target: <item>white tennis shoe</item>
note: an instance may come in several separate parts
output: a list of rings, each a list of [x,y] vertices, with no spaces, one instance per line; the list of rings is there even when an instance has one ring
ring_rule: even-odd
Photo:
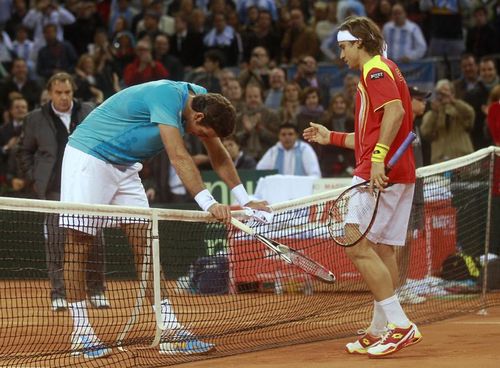
[[[62,311],[67,309],[68,308],[68,304],[66,300],[67,299],[61,298],[63,297],[59,297],[51,300],[51,307],[52,311]]]
[[[78,356],[83,355],[83,357],[90,359],[101,358],[107,356],[111,354],[112,350],[104,345],[94,334],[78,334],[73,332],[71,336],[71,356]]]
[[[215,344],[210,343],[199,340],[190,332],[185,330],[175,332],[173,335],[170,331],[164,331],[164,332],[160,341],[160,354],[177,355],[186,355],[207,354],[215,350]]]

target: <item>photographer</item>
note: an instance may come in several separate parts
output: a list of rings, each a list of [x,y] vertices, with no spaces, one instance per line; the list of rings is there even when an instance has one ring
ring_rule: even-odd
[[[470,132],[473,127],[475,114],[473,108],[465,102],[459,99],[455,98],[453,85],[448,79],[443,79],[437,82],[435,90],[435,97],[431,104],[431,110],[425,113],[420,130],[423,138],[431,143],[431,163],[436,163],[441,162],[468,154],[474,151],[470,135]]]

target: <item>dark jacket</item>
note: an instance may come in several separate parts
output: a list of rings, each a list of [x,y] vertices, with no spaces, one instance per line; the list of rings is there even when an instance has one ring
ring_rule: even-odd
[[[39,108],[34,110],[26,116],[23,126],[23,131],[18,149],[18,165],[23,177],[34,185],[34,189],[40,199],[45,199],[47,194],[50,189],[49,186],[55,177],[60,176],[62,157],[64,151],[64,147],[59,147],[57,135],[57,126],[63,124],[59,117],[54,113],[51,106],[51,101]],[[92,110],[94,106],[89,103],[79,103],[76,99],[73,103],[73,107],[69,135],[77,127]]]

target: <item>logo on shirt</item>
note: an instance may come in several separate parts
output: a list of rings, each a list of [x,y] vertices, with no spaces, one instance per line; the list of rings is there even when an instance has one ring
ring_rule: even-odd
[[[377,72],[370,75],[370,79],[373,80],[379,79],[384,77],[384,74],[381,70],[380,72]]]

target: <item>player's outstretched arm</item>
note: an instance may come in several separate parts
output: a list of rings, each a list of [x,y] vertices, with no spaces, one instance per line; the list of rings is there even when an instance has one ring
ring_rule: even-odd
[[[310,122],[310,127],[306,128],[303,133],[303,137],[306,141],[311,142],[315,142],[324,145],[330,144],[351,149],[354,149],[354,133],[346,133],[331,131],[324,126],[323,125]]]

